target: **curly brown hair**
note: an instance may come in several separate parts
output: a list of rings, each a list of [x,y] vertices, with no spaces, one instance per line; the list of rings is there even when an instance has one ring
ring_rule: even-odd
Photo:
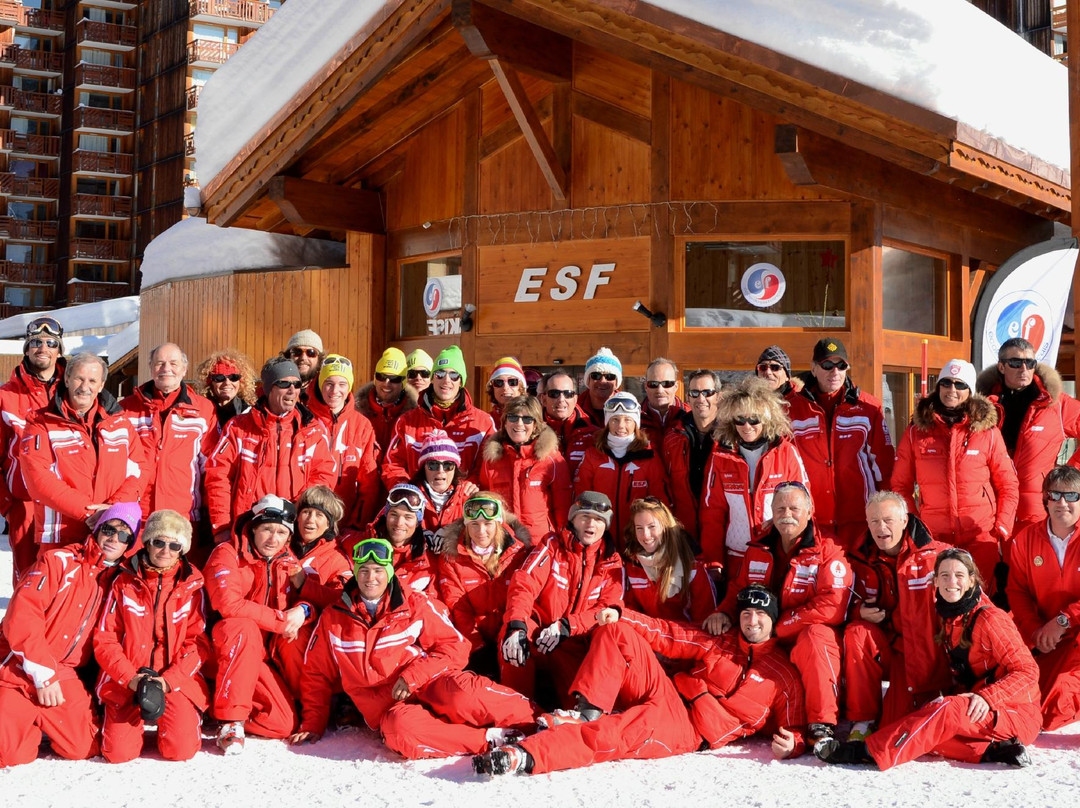
[[[787,414],[787,403],[780,398],[766,381],[754,376],[746,376],[733,391],[727,392],[721,400],[714,430],[714,439],[730,446],[736,446],[740,439],[733,419],[742,416],[758,417],[763,426],[762,434],[770,443],[780,437],[791,436],[790,420]]]
[[[256,374],[252,362],[249,357],[235,349],[226,349],[213,353],[199,364],[195,372],[192,385],[199,394],[209,396],[209,376],[214,366],[220,362],[227,362],[236,366],[241,374],[239,385],[238,397],[250,406],[256,402]]]

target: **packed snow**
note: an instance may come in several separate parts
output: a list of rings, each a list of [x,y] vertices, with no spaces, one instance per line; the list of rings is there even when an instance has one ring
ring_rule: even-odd
[[[57,320],[64,329],[66,335],[72,332],[87,331],[117,330],[139,319],[140,299],[137,295],[56,309],[20,314],[0,320],[0,338],[17,338],[21,341],[28,323],[40,316],[47,315]],[[67,336],[65,336],[65,347],[67,347]]]
[[[156,805],[237,808],[266,804],[315,808],[357,802],[367,808],[409,808],[413,806],[557,806],[561,808],[657,808],[729,805],[757,808],[817,805],[833,808],[895,805],[970,808],[1065,806],[1080,782],[1080,724],[1040,737],[1028,769],[954,763],[930,757],[883,773],[868,767],[830,767],[807,755],[793,761],[774,761],[764,740],[751,740],[719,750],[654,761],[624,761],[546,775],[490,779],[474,776],[468,757],[407,763],[388,750],[367,730],[330,733],[316,744],[292,748],[280,741],[249,738],[242,756],[225,758],[207,738],[200,753],[190,762],[165,762],[157,756],[150,736],[142,759],[114,766],[99,758],[75,763],[47,755],[31,764],[0,770],[0,792],[5,806],[63,805],[67,808]],[[6,609],[11,591],[11,557],[6,536],[0,538],[0,614]]]

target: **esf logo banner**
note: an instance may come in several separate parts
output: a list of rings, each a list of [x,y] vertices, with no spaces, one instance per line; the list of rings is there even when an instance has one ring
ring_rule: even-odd
[[[1052,309],[1040,294],[1031,290],[1019,290],[1008,294],[994,302],[986,318],[985,342],[994,356],[1005,341],[1017,337],[1025,339],[1034,346],[1037,359],[1042,360],[1046,357],[1052,345],[1056,327]]]
[[[758,308],[768,308],[780,302],[786,290],[786,280],[782,271],[773,264],[763,262],[754,264],[745,271],[741,280],[741,289],[742,295],[746,302]]]
[[[434,317],[440,310],[443,298],[443,293],[441,284],[438,277],[433,277],[428,280],[423,291],[423,297],[422,299],[424,310],[429,318]]]

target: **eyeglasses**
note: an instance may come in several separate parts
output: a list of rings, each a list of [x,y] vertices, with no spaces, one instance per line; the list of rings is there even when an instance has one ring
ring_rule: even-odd
[[[849,364],[843,360],[836,361],[826,360],[817,364],[825,371],[831,371],[835,369],[845,371],[849,368]]]
[[[550,399],[556,400],[561,397],[569,400],[573,398],[578,394],[573,390],[566,390],[550,389],[545,391],[545,395]]]
[[[530,425],[534,424],[536,419],[533,416],[516,414],[509,414],[505,416],[508,423],[523,423],[526,425]]]
[[[26,332],[26,336],[29,337],[44,333],[57,337],[63,336],[63,329],[59,322],[52,318],[48,317],[41,317],[33,320],[27,325]]]
[[[58,349],[60,344],[58,340],[49,338],[45,339],[39,338],[32,338],[27,343],[29,348],[37,348],[46,347],[50,349]]]
[[[501,502],[496,500],[484,497],[476,497],[466,501],[463,507],[464,517],[469,520],[503,521]]]
[[[762,373],[769,371],[776,373],[787,370],[782,364],[773,362],[764,362],[759,364],[755,367],[758,373]]]
[[[358,566],[368,562],[373,561],[383,566],[391,566],[393,555],[393,546],[384,539],[366,539],[356,545],[353,554],[354,565]]]
[[[387,497],[387,504],[392,507],[404,504],[413,510],[417,510],[422,506],[424,498],[419,490],[412,486],[404,485],[399,485],[391,489]]]
[[[1031,370],[1035,368],[1037,364],[1037,360],[1033,358],[1028,358],[1015,357],[1004,360],[1004,364],[1013,369],[1025,368]]]
[[[374,375],[376,381],[383,383],[401,384],[404,380],[405,377],[400,375],[388,375],[377,371]]]
[[[450,461],[429,460],[425,462],[425,467],[427,471],[436,472],[441,470],[447,472],[455,470],[457,467],[457,463]]]
[[[183,549],[183,544],[175,541],[167,541],[163,539],[154,537],[146,542],[155,549],[161,550],[168,548],[171,552],[179,554]]]
[[[320,352],[313,348],[306,348],[294,347],[288,351],[289,356],[293,358],[297,358],[305,356],[308,358],[317,358]]]
[[[282,379],[274,382],[273,387],[284,390],[290,388],[301,389],[303,385],[303,382],[299,380],[294,381],[290,381],[286,379]]]
[[[492,380],[491,384],[493,388],[502,388],[505,386],[516,388],[520,386],[520,380],[514,377],[510,378],[503,378]]]
[[[603,380],[610,382],[615,382],[617,378],[616,374],[611,373],[593,372],[589,374],[590,380],[595,382]]]
[[[967,383],[949,378],[942,378],[937,381],[939,386],[954,388],[961,391],[970,389]]]
[[[677,382],[673,380],[650,380],[645,383],[647,388],[655,390],[660,388],[669,389],[674,388],[677,384]]]
[[[703,397],[710,398],[720,392],[716,389],[702,389],[700,390],[689,390],[687,394],[690,398],[696,398]]]
[[[431,371],[424,369],[411,369],[406,372],[409,379],[423,378],[426,379],[431,377]]]
[[[1080,501],[1080,492],[1072,491],[1047,491],[1045,495],[1047,500],[1056,502],[1062,500],[1063,500],[1069,503],[1075,503]]]
[[[226,374],[219,374],[210,374],[208,378],[210,382],[219,384],[224,382],[227,380],[237,384],[242,378],[240,373]]]
[[[109,524],[104,524],[98,530],[98,534],[103,537],[107,538],[116,537],[122,543],[129,546],[134,542],[134,533],[122,530]]]
[[[434,372],[434,377],[441,380],[447,378],[455,382],[460,381],[461,375],[455,371],[439,370]]]
[[[733,418],[733,423],[738,426],[748,425],[755,426],[759,425],[761,421],[758,417],[750,416],[737,416]]]

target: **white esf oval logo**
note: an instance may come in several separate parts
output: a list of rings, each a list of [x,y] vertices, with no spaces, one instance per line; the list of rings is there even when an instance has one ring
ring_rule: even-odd
[[[428,279],[423,292],[423,305],[425,313],[428,317],[435,317],[440,310],[443,299],[443,292],[439,277],[433,277]]]
[[[744,299],[750,304],[759,308],[767,308],[779,303],[786,291],[786,280],[782,271],[774,265],[766,262],[752,264],[743,274],[741,281],[741,291]]]

